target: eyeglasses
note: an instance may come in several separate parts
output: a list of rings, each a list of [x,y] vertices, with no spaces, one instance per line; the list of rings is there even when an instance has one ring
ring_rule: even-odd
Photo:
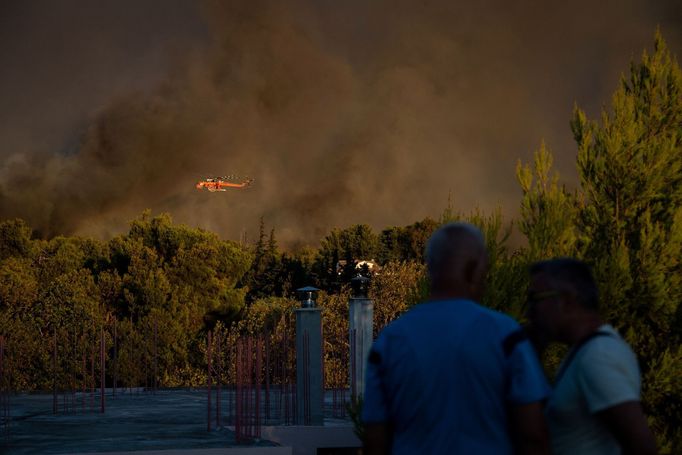
[[[567,293],[563,291],[552,290],[550,291],[534,292],[530,292],[527,297],[527,303],[529,307],[533,306],[542,301],[553,298],[566,295]]]

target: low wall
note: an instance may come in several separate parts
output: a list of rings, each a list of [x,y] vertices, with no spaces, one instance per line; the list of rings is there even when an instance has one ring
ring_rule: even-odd
[[[79,453],[74,455],[292,455],[292,447],[249,447],[247,448],[219,448],[197,449],[185,449],[138,451],[114,452]]]
[[[348,448],[361,446],[361,442],[355,435],[351,426],[263,426],[261,432],[261,438],[279,444],[279,447],[253,447],[231,448],[187,449],[116,452],[79,453],[78,455],[318,455],[318,449]]]
[[[261,438],[288,447],[292,447],[292,455],[317,455],[317,449],[322,448],[334,448],[357,447],[361,447],[361,442],[355,435],[351,426],[263,426],[261,432]]]

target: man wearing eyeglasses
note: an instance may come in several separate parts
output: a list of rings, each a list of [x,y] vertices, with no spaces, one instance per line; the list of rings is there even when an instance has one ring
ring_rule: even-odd
[[[563,258],[535,263],[530,268],[531,279],[528,298],[528,314],[531,332],[547,340],[567,344],[570,348],[557,373],[552,394],[546,406],[546,412],[554,454],[610,455],[614,454],[656,454],[655,442],[640,403],[640,374],[635,354],[612,326],[603,322],[598,313],[598,290],[588,265],[574,259]]]

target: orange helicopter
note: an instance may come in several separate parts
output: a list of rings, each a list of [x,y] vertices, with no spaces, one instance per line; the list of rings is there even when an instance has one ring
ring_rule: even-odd
[[[229,176],[227,177],[223,177],[207,178],[197,183],[196,188],[200,190],[204,189],[204,188],[211,192],[225,191],[229,188],[243,189],[249,187],[253,183],[253,179],[248,177],[239,183],[231,182],[235,177]]]

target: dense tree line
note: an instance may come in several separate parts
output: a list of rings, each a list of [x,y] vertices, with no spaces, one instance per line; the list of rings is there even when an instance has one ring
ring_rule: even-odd
[[[31,239],[31,230],[21,219],[0,222],[0,330],[9,340],[9,356],[15,389],[48,389],[55,371],[70,371],[76,368],[60,362],[75,362],[96,345],[100,328],[107,326],[108,346],[117,345],[121,377],[133,382],[140,379],[139,363],[150,363],[151,341],[148,335],[154,331],[162,338],[157,345],[163,348],[158,357],[164,382],[171,385],[188,382],[196,365],[201,333],[205,326],[221,319],[230,320],[240,313],[244,305],[245,290],[235,286],[251,265],[251,253],[233,242],[221,240],[213,233],[172,224],[168,215],[153,217],[146,213],[132,223],[128,233],[104,242],[76,237],[58,237],[48,241]],[[58,340],[59,369],[53,365],[54,337]],[[115,320],[117,340],[111,339]]]
[[[424,245],[430,234],[443,222],[465,219],[481,227],[486,237],[491,263],[484,304],[523,320],[528,264],[539,259],[566,255],[582,258],[593,266],[601,291],[602,312],[636,349],[642,370],[644,404],[664,454],[682,451],[682,114],[682,75],[658,33],[652,53],[633,64],[598,121],[592,121],[576,106],[570,125],[577,145],[578,189],[568,190],[552,169],[552,153],[543,142],[531,163],[517,165],[516,175],[522,190],[519,219],[512,223],[503,219],[500,212],[457,214],[450,206],[438,217],[376,232],[365,224],[330,231],[315,248],[280,251],[274,230],[261,221],[258,239],[253,245],[241,245],[205,231],[173,224],[167,214],[153,217],[147,212],[132,223],[128,232],[105,242],[75,237],[44,240],[32,238],[30,227],[18,219],[0,222],[0,331],[11,342],[14,389],[48,389],[55,371],[69,371],[67,363],[83,357],[93,345],[100,327],[107,326],[107,346],[117,346],[120,381],[139,386],[149,375],[154,332],[159,381],[166,386],[190,384],[203,380],[206,331],[219,324],[232,337],[266,331],[282,334],[290,330],[295,288],[311,284],[321,288],[328,385],[344,381],[343,359],[347,352],[347,312],[348,282],[358,271],[358,261],[372,261],[376,266],[370,295],[375,299],[375,332],[428,293],[423,264]],[[544,360],[551,377],[562,352],[555,346]],[[513,228],[525,235],[525,246],[512,248],[508,240]],[[60,339],[59,368],[51,364],[55,338]],[[116,340],[110,327],[116,322]]]

